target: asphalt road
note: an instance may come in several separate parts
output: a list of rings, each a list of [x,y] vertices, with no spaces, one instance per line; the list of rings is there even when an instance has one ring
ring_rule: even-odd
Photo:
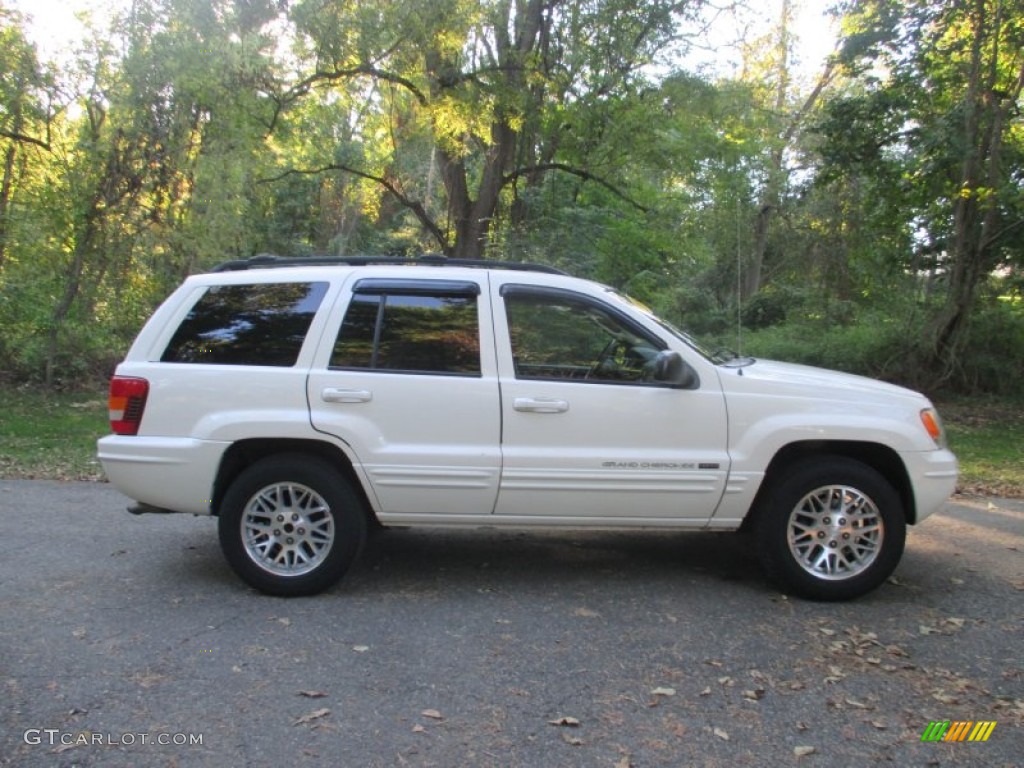
[[[291,600],[264,597],[245,587],[229,570],[219,553],[214,520],[181,516],[129,516],[124,497],[106,485],[0,479],[0,766],[445,766],[854,766],[879,762],[902,766],[1021,766],[1024,751],[1024,503],[962,500],[911,530],[906,556],[891,582],[858,602],[836,605],[788,599],[768,585],[738,536],[723,534],[567,534],[413,530],[385,531],[372,542],[354,573],[327,595]],[[988,742],[921,743],[931,721],[996,721]]]

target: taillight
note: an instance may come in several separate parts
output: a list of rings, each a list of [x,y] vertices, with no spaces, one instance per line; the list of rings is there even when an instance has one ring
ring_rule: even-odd
[[[111,379],[109,393],[109,417],[112,430],[117,435],[136,435],[139,429],[148,394],[149,384],[147,380],[139,378],[119,376],[115,376]]]

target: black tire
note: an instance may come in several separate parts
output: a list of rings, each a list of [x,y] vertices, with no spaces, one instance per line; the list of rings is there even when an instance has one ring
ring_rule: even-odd
[[[363,501],[342,472],[319,457],[299,454],[282,454],[260,460],[242,471],[226,491],[220,511],[218,529],[221,548],[232,569],[249,585],[269,595],[299,596],[316,594],[334,585],[356,560],[366,540],[367,520]]]
[[[802,461],[783,470],[784,474],[767,488],[754,520],[753,530],[758,556],[766,573],[788,591],[806,598],[829,601],[853,599],[872,591],[892,574],[903,553],[906,535],[905,515],[899,495],[888,481],[877,471],[861,462],[843,457],[825,457]]]

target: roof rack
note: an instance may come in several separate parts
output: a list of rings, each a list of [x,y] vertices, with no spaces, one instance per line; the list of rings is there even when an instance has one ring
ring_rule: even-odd
[[[480,259],[448,258],[440,255],[428,254],[417,257],[327,256],[293,257],[283,257],[271,254],[259,254],[249,258],[229,261],[220,264],[210,271],[215,272],[240,271],[251,269],[306,266],[357,266],[380,265],[408,265],[421,266],[486,268],[538,272],[551,274],[566,275],[562,270],[543,264]]]

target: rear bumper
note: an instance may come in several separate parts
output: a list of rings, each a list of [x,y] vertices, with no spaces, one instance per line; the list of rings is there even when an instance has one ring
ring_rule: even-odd
[[[98,440],[98,457],[112,485],[126,495],[145,505],[169,511],[210,515],[214,483],[223,453],[231,443],[180,438],[124,436],[110,435]]]
[[[901,455],[914,484],[915,510],[914,522],[919,523],[936,511],[942,508],[955,490],[958,476],[958,463],[952,452],[944,449],[935,451],[906,453]]]

